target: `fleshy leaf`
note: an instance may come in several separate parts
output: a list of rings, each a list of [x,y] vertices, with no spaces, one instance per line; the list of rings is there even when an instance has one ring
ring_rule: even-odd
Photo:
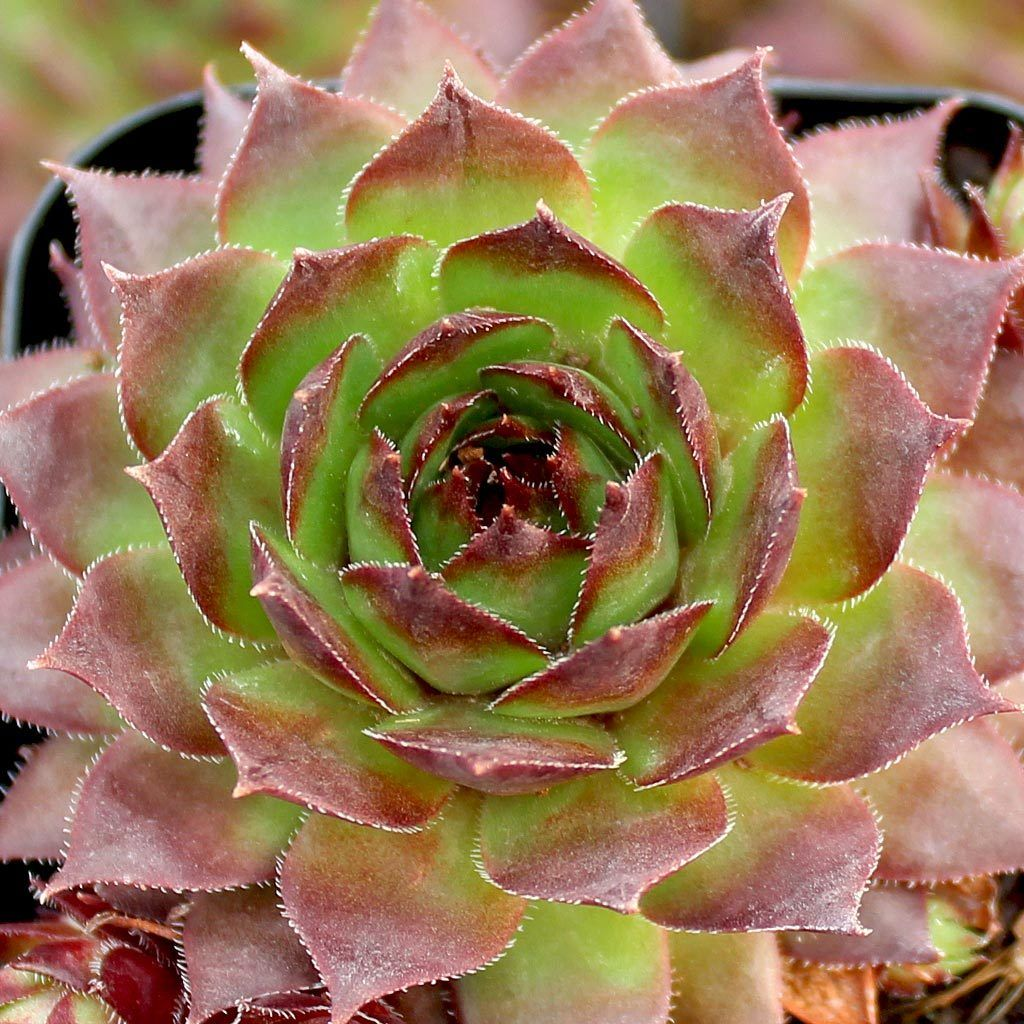
[[[638,222],[664,203],[688,201],[726,209],[750,209],[785,192],[793,195],[779,229],[778,253],[788,276],[794,280],[802,267],[809,240],[810,215],[807,194],[800,171],[769,106],[762,79],[765,51],[758,51],[737,68],[715,79],[645,90],[620,102],[596,131],[586,150],[585,163],[594,180],[597,205],[595,238],[614,255],[623,251]],[[742,153],[758,153],[756,161],[741,158]]]
[[[409,711],[421,707],[426,700],[422,689],[407,670],[384,652],[349,610],[337,575],[300,558],[282,541],[255,524],[252,528],[254,595],[258,597],[291,658],[325,682],[352,697],[391,712]]]
[[[331,93],[286,74],[249,46],[243,48],[257,75],[257,94],[243,138],[222,180],[217,198],[218,240],[289,255],[294,248],[327,249],[342,242],[345,233],[338,222],[338,207],[346,184],[366,162],[406,124],[393,110],[368,101]]]
[[[590,534],[596,526],[604,504],[607,484],[618,474],[599,446],[585,434],[560,423],[555,449],[549,461],[552,485],[570,529],[580,534]]]
[[[783,1014],[781,1003],[782,969],[775,936],[764,933],[730,934],[706,934],[667,932],[674,982],[672,1019],[683,1024],[782,1024]]]
[[[551,356],[554,334],[549,326],[533,318],[499,313],[454,313],[432,325],[408,342],[392,360],[366,396],[360,414],[366,424],[378,427],[388,436],[401,438],[412,426],[420,412],[446,397],[476,391],[479,387],[479,372],[486,366],[512,359],[537,359]]]
[[[719,454],[715,428],[704,392],[677,355],[626,321],[617,318],[611,324],[603,357],[605,378],[615,382],[618,390],[630,406],[649,450],[660,449],[673,484],[676,514],[681,537],[702,537],[706,531],[715,491],[715,479]]]
[[[297,550],[320,564],[338,565],[344,560],[346,531],[345,487],[354,450],[364,435],[354,427],[355,412],[382,366],[380,360],[366,336],[356,334],[303,379],[292,399],[285,417],[282,440],[281,479],[287,534]]]
[[[66,862],[45,891],[50,895],[92,882],[110,882],[173,889],[211,889],[261,882],[273,877],[275,859],[299,820],[300,810],[280,800],[256,796],[232,799],[234,769],[230,762],[200,762],[161,750],[137,733],[126,732],[107,748],[84,782],[72,822]]]
[[[641,902],[641,911],[650,919],[668,928],[711,931],[795,929],[861,933],[857,912],[861,896],[879,858],[880,836],[871,809],[848,788],[815,789],[772,779],[754,771],[731,767],[718,772],[735,808],[736,818],[732,830],[721,842],[649,891]]]
[[[952,468],[990,478],[1024,491],[1024,461],[1020,456],[1020,446],[1024,433],[1024,353],[1001,348],[996,351],[990,367],[986,384],[972,427],[958,444],[949,461]]]
[[[274,634],[261,607],[250,595],[251,580],[248,526],[253,519],[276,527],[281,517],[275,454],[251,422],[245,409],[223,395],[204,402],[190,415],[169,447],[156,460],[131,468],[130,474],[144,485],[155,503],[188,588],[201,611],[217,627],[252,639],[269,640]]]
[[[97,950],[97,940],[85,935],[62,937],[59,941],[39,943],[12,962],[17,968],[28,970],[76,990],[83,991],[88,987],[90,978],[90,960]]]
[[[39,745],[25,748],[20,752],[25,762],[0,803],[0,860],[57,860],[61,855],[74,788],[89,766],[100,745],[98,741],[56,736]]]
[[[588,542],[581,538],[553,532],[536,526],[517,515],[506,505],[488,528],[475,536],[443,569],[442,575],[452,591],[465,600],[482,607],[509,622],[550,650],[556,650],[564,644],[569,623],[578,596],[589,549]]]
[[[582,1020],[590,1024],[663,1024],[668,1018],[672,979],[665,950],[666,934],[640,918],[623,916],[601,908],[540,903],[532,907],[528,918],[509,953],[485,970],[460,978],[453,984],[459,1021],[469,1024],[577,1024]]]
[[[908,246],[873,244],[846,250],[817,264],[803,279],[796,299],[803,328],[811,348],[842,344],[847,338],[870,344],[898,365],[933,412],[954,417],[971,417],[980,397],[997,335],[1012,292],[1021,279],[1021,267],[1014,263],[977,260],[949,253]]]
[[[336,352],[341,343],[355,334],[366,334],[383,360],[389,357],[438,315],[430,275],[435,256],[432,248],[419,239],[401,235],[325,252],[298,251],[272,305],[254,332],[242,356],[240,371],[242,390],[259,424],[275,436],[279,431],[292,398],[306,374]]]
[[[770,598],[788,563],[805,494],[800,488],[787,422],[780,418],[754,430],[732,453],[720,475],[729,485],[717,504],[707,536],[684,557],[681,590],[690,597],[711,597],[716,603],[695,639],[693,648],[712,655],[720,654],[760,612]]]
[[[613,729],[627,754],[624,773],[640,786],[660,785],[695,775],[737,757],[776,736],[793,731],[796,709],[823,663],[831,643],[828,629],[812,619],[764,612],[736,642],[713,661],[686,653],[653,695],[616,718]]]
[[[107,1024],[109,1017],[106,1007],[97,999],[83,993],[64,994],[54,1006],[45,1024]]]
[[[659,686],[679,659],[693,632],[710,607],[707,603],[682,606],[632,625],[612,627],[607,633],[564,656],[540,672],[516,684],[500,696],[492,706],[501,712],[519,717],[557,717],[607,713],[624,709],[640,702]]]
[[[566,145],[541,126],[507,110],[484,102],[467,90],[449,64],[428,109],[359,173],[348,192],[344,221],[353,240],[406,232],[416,233],[444,245],[478,233],[528,219],[542,197],[562,220],[587,228],[592,203],[588,178]]]
[[[123,309],[119,383],[121,406],[130,435],[143,454],[152,459],[168,445],[188,415],[205,398],[234,390],[239,357],[284,272],[284,267],[266,254],[239,248],[226,248],[209,252],[148,277],[109,272]]]
[[[483,792],[503,795],[533,793],[577,776],[614,768],[621,759],[613,741],[600,726],[588,723],[525,720],[504,716],[463,700],[456,703],[443,704],[411,715],[388,719],[366,731],[396,755],[426,771]]]
[[[884,886],[865,892],[861,907],[861,921],[871,934],[861,936],[795,932],[780,935],[781,947],[787,955],[799,960],[834,966],[859,966],[897,963],[918,964],[932,962],[939,957],[929,932],[926,890]]]
[[[344,1021],[364,1003],[398,989],[477,969],[503,952],[514,935],[523,913],[523,901],[503,893],[479,878],[470,856],[476,821],[476,802],[464,797],[452,802],[443,818],[426,831],[413,834],[389,833],[315,815],[306,822],[285,857],[279,881],[285,909],[329,988],[335,1021]]]
[[[45,556],[35,555],[0,574],[0,711],[18,721],[26,721],[44,728],[80,735],[92,735],[114,732],[118,727],[118,717],[102,697],[79,680],[60,672],[45,670],[29,670],[27,666],[61,630],[73,605],[75,583]],[[6,537],[0,545],[1,552],[11,543]]]
[[[424,565],[431,571],[436,571],[462,548],[483,525],[477,516],[473,491],[470,482],[461,467],[455,467],[451,472],[422,492],[413,510],[413,530],[416,535]]]
[[[79,235],[78,244],[88,307],[105,347],[114,352],[120,339],[119,306],[103,267],[107,263],[128,274],[152,274],[210,248],[214,241],[211,221],[216,184],[210,181],[172,175],[116,175],[106,172],[49,166],[69,187],[77,213]]]
[[[61,346],[33,351],[20,357],[0,363],[0,411],[9,409],[54,386],[84,375],[103,370],[107,361],[106,354],[99,349],[77,346]]]
[[[558,29],[540,40],[518,59],[507,74],[498,93],[498,103],[543,121],[573,146],[583,145],[593,128],[622,97],[641,89],[681,80],[679,71],[647,26],[637,5],[629,0],[597,0]]]
[[[932,738],[897,764],[858,783],[879,813],[886,834],[877,875],[878,879],[914,882],[948,881],[971,876],[1020,870],[1024,859],[1024,772],[1013,749],[985,722],[972,722]]]
[[[807,136],[796,143],[795,152],[814,201],[813,254],[817,259],[864,240],[917,241],[923,238],[927,210],[921,176],[931,174],[939,154],[940,141],[949,121],[962,102],[953,99],[907,118],[827,129]],[[877,188],[878,181],[886,181],[885,189]]]
[[[64,566],[77,573],[83,571],[94,559],[120,546],[160,541],[159,521],[143,490],[124,475],[124,467],[136,459],[122,432],[114,375],[105,373],[83,377],[52,389],[0,415],[0,478],[37,541]]]
[[[616,394],[596,377],[575,367],[539,362],[520,361],[498,365],[492,365],[481,371],[480,379],[510,407],[546,422],[557,422],[586,433],[601,444],[602,449],[622,465],[631,466],[634,462],[635,430],[631,413]]]
[[[264,657],[259,651],[233,644],[215,634],[203,620],[191,598],[167,546],[156,548],[135,548],[106,557],[91,568],[83,582],[68,622],[57,638],[33,664],[43,668],[63,671],[80,678],[104,696],[132,726],[159,744],[188,755],[217,756],[224,752],[199,703],[201,686],[211,674],[221,671],[237,671],[257,664]]]
[[[518,629],[486,611],[459,598],[440,577],[426,572],[422,567],[364,565],[350,568],[341,575],[345,596],[356,617],[384,648],[441,692],[468,694],[489,692],[541,669],[546,661],[544,650]]]
[[[623,913],[635,913],[643,892],[719,842],[729,829],[726,799],[713,775],[639,793],[611,772],[569,782],[545,793],[485,800],[481,821],[480,857],[488,877],[505,890],[531,898],[605,906]]]
[[[865,348],[832,348],[812,357],[813,392],[791,423],[801,482],[808,489],[790,562],[780,585],[780,593],[793,602],[838,601],[862,593],[878,580],[896,557],[915,511],[925,475],[937,452],[962,429],[963,423],[933,415],[882,357]]]
[[[50,268],[59,281],[70,319],[71,337],[76,347],[111,351],[117,339],[104,339],[99,331],[91,312],[85,290],[85,272],[70,258],[60,242],[52,241],[49,250]]]
[[[686,365],[700,382],[714,413],[723,447],[731,449],[750,427],[778,413],[788,415],[802,402],[808,377],[807,356],[802,330],[779,262],[777,241],[782,219],[791,200],[781,195],[750,211],[719,210],[689,203],[674,203],[655,211],[637,230],[625,251],[624,262],[658,296],[669,322],[665,342],[671,348],[679,350]]]
[[[348,548],[348,558],[354,562],[371,561],[402,563],[420,563],[415,535],[412,531],[399,452],[378,430],[374,430],[367,444],[361,447],[352,460],[345,492]]]
[[[240,142],[251,112],[251,104],[221,83],[212,65],[204,67],[203,82],[203,118],[198,156],[198,163],[202,177],[211,182],[219,182],[228,167],[232,157]]]
[[[594,536],[592,552],[578,603],[573,616],[571,635],[574,644],[578,645],[602,636],[610,628],[635,622],[659,605],[670,593],[675,582],[678,566],[678,543],[668,476],[663,455],[656,453],[643,461],[624,484],[611,483],[607,486],[605,503]]]
[[[470,238],[451,247],[443,258],[439,272],[441,300],[445,309],[452,312],[479,305],[540,317],[555,325],[573,357],[584,359],[600,353],[599,340],[612,316],[620,315],[655,335],[661,331],[664,319],[658,303],[639,280],[617,262],[559,221],[542,202],[535,217],[527,223]]]
[[[799,733],[778,738],[753,754],[754,763],[778,774],[819,783],[844,782],[880,769],[931,736],[968,719],[1015,707],[986,686],[972,664],[960,608],[953,594],[940,581],[916,569],[897,564],[859,603],[828,611],[837,631],[832,649],[795,719]]]
[[[411,768],[364,734],[378,720],[372,712],[352,705],[290,661],[276,661],[252,670],[214,680],[206,696],[206,708],[231,754],[240,777],[234,794],[266,793],[356,823],[405,831],[422,826],[437,813],[452,789],[444,782]]]
[[[147,951],[124,945],[115,945],[104,950],[96,968],[96,987],[104,1001],[125,1024],[176,1024],[185,1001],[180,968],[152,955]],[[104,1024],[109,1020],[109,1012],[105,1009],[100,1021]]]
[[[197,894],[192,900],[185,921],[182,938],[190,992],[190,1021],[203,1022],[218,1012],[235,1006],[244,1000],[312,987],[320,981],[309,959],[281,912],[275,889],[259,887],[239,891]]]
[[[460,74],[473,92],[485,98],[493,97],[498,87],[498,80],[493,70],[482,56],[437,18],[426,5],[415,0],[382,0],[378,3],[372,22],[351,55],[342,75],[342,85],[345,95],[366,97],[391,106],[408,116],[415,116],[434,98],[438,79],[448,60],[454,61]]]
[[[0,1007],[0,1024],[48,1024],[50,1013],[63,998],[60,991],[54,988],[50,988],[41,992],[35,993],[5,1006]]]
[[[973,658],[980,673],[995,683],[1024,668],[1024,497],[1013,489],[979,478],[934,474],[927,483],[904,550],[905,557],[926,570],[935,572],[951,586],[964,607]]]

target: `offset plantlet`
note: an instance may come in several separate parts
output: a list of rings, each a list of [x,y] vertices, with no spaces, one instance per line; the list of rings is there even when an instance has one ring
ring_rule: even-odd
[[[48,898],[104,887],[178,894],[172,924],[190,983],[189,1022],[268,1019],[282,1005],[304,1020],[485,1024],[766,1024],[792,1013],[817,1021],[794,964],[815,964],[873,1008],[876,976],[939,980],[969,963],[967,925],[939,900],[941,883],[1024,868],[1024,776],[1015,749],[1015,688],[1024,663],[1024,500],[1014,488],[949,466],[982,397],[1021,266],[1012,259],[980,260],[924,246],[926,187],[953,104],[891,123],[834,129],[791,145],[771,116],[759,52],[700,68],[677,67],[662,53],[630,0],[598,0],[499,74],[410,0],[384,0],[337,94],[297,81],[250,49],[259,89],[244,129],[210,114],[201,176],[136,178],[61,168],[79,209],[80,259],[59,264],[77,315],[74,346],[8,366],[0,428],[0,475],[29,530],[4,540],[12,566],[0,579],[0,708],[57,733],[28,764],[0,810],[0,855],[59,860]],[[386,28],[401,17],[429,24],[437,46],[396,48]]]

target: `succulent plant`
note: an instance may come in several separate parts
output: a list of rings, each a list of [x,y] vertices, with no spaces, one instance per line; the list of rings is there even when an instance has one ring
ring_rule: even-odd
[[[1016,753],[1015,676],[1024,666],[1024,499],[1010,486],[939,465],[969,428],[1022,266],[929,248],[925,189],[953,102],[902,121],[832,129],[790,145],[774,119],[762,80],[763,52],[685,69],[662,53],[630,0],[600,0],[526,51],[503,77],[412,0],[384,0],[334,94],[292,77],[249,48],[259,87],[252,109],[210,81],[199,175],[138,177],[61,167],[80,220],[78,264],[54,252],[76,322],[76,342],[12,362],[0,378],[0,475],[26,526],[2,543],[0,708],[56,733],[29,760],[0,809],[0,855],[61,862],[43,896],[108,889],[175,892],[192,1022],[216,1020],[253,1001],[309,997],[299,1017],[477,1023],[750,1024],[782,1020],[784,964],[867,971],[925,964],[953,970],[970,952],[940,884],[1024,867],[1024,776]]]

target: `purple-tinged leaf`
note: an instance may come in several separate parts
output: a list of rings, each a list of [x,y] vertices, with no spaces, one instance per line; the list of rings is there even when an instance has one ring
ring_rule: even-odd
[[[60,242],[52,241],[49,250],[49,267],[58,279],[69,316],[71,328],[71,337],[76,345],[87,349],[112,350],[117,339],[104,339],[98,330],[88,303],[85,288],[85,272],[70,258]]]
[[[73,937],[65,937],[56,941],[39,943],[12,961],[12,966],[40,975],[75,990],[84,991],[88,988],[91,978],[91,961],[98,951],[99,941],[91,936],[81,935]]]
[[[242,48],[257,76],[257,95],[241,141],[221,181],[217,197],[218,241],[248,245],[287,256],[297,247],[328,249],[344,240],[344,230],[338,222],[338,210],[344,188],[365,163],[404,126],[405,120],[389,108],[361,99],[331,93],[289,75],[249,46]]]
[[[323,252],[296,251],[290,271],[243,353],[239,370],[243,393],[253,410],[254,417],[269,433],[278,434],[294,394],[307,374],[337,352],[339,345],[356,334],[365,334],[373,341],[368,348],[387,359],[438,315],[430,277],[435,255],[431,246],[412,236],[397,236]]]
[[[439,78],[449,60],[454,61],[460,75],[474,93],[489,100],[498,89],[498,80],[494,71],[480,53],[439,20],[429,8],[418,0],[381,0],[377,6],[372,21],[351,55],[342,75],[342,90],[348,96],[362,96],[389,105],[407,116],[415,116],[434,99]]]
[[[151,274],[210,248],[215,238],[211,221],[214,205],[215,182],[171,175],[116,175],[105,172],[54,166],[49,167],[68,185],[76,209],[79,235],[78,244],[88,309],[105,347],[113,353],[120,339],[119,306],[104,269],[105,263],[127,274]]]
[[[182,938],[190,992],[190,1021],[198,1024],[246,1000],[313,987],[320,981],[309,959],[281,911],[274,888],[258,887],[230,892],[197,894],[191,901],[185,921]]]
[[[95,968],[97,989],[104,1001],[125,1024],[178,1024],[186,1000],[178,967],[135,947],[119,944],[105,950]],[[105,1008],[104,1014],[95,1024],[104,1024],[110,1017]]]
[[[1021,457],[1021,445],[1024,438],[1024,353],[1001,348],[995,352],[973,424],[957,446],[947,463],[953,469],[996,480],[1024,491],[1024,461]]]
[[[623,260],[658,297],[669,321],[664,344],[679,351],[687,368],[695,375],[708,397],[723,447],[729,451],[752,426],[777,414],[789,415],[803,400],[808,374],[806,345],[778,257],[778,233],[791,199],[782,195],[748,211],[718,210],[690,203],[673,203],[655,211],[632,236]]]
[[[290,661],[274,661],[256,669],[213,680],[204,704],[231,754],[239,775],[235,796],[263,793],[359,824],[404,831],[419,828],[437,814],[453,787],[408,765],[363,733],[375,726],[378,717],[365,708],[355,706]]]
[[[675,583],[678,569],[678,541],[665,456],[657,452],[644,460],[624,484],[609,483],[606,490],[606,500],[595,532],[591,556],[571,627],[571,639],[578,646],[603,635],[610,629],[637,621],[658,606],[670,593]]]
[[[526,720],[500,715],[476,704],[464,700],[435,706],[414,714],[384,720],[365,731],[394,754],[425,771],[481,792],[501,795],[534,794],[560,782],[595,772],[605,772],[617,766],[621,758],[613,741],[602,727],[591,723]]]
[[[223,248],[200,255],[154,275],[134,276],[111,271],[110,277],[122,306],[122,340],[119,352],[119,392],[124,421],[133,440],[145,457],[154,458],[169,444],[188,415],[204,399],[234,390],[238,359],[284,272],[284,267],[267,254],[240,248]]]
[[[640,281],[624,267],[561,222],[541,203],[534,218],[526,223],[473,237],[451,247],[441,261],[439,276],[442,305],[450,311],[482,306],[537,316],[555,325],[565,349],[558,361],[590,359],[600,353],[600,339],[612,317],[619,314],[650,333],[660,333],[665,319],[657,302]]]
[[[452,802],[444,816],[429,829],[415,834],[390,833],[315,815],[306,822],[286,855],[281,872],[280,887],[286,912],[310,953],[330,992],[335,1021],[345,1021],[365,1002],[405,987],[459,974],[483,966],[502,953],[513,938],[523,913],[524,903],[481,880],[470,857],[476,823],[477,802],[464,797]]]
[[[42,978],[9,966],[0,967],[0,1006],[46,994],[53,991],[52,987]],[[47,1012],[43,1011],[41,1018],[44,1023]]]
[[[467,694],[488,693],[541,669],[547,661],[544,651],[523,632],[486,611],[459,598],[440,577],[426,572],[422,567],[364,565],[348,569],[341,575],[345,596],[353,612],[374,638],[390,653],[441,692]]]
[[[1017,871],[1024,865],[1024,771],[1015,752],[986,722],[971,722],[932,738],[895,765],[856,784],[879,813],[886,837],[877,874],[878,879],[916,883],[950,881],[970,876]]]
[[[663,1024],[667,1020],[673,980],[666,953],[666,933],[638,917],[630,917],[599,908],[540,903],[530,908],[529,915],[509,952],[485,970],[457,979],[453,985],[456,1011],[462,1024],[567,1024]]]
[[[612,772],[559,785],[546,793],[486,799],[481,817],[480,858],[488,877],[507,891],[530,898],[599,905],[625,913],[636,913],[641,896],[651,887],[712,847],[730,829],[726,798],[713,775],[665,787],[638,792]]]
[[[252,593],[259,598],[290,658],[331,686],[365,703],[394,713],[421,708],[426,700],[423,690],[404,667],[384,652],[349,610],[336,572],[320,568],[296,555],[286,544],[254,523],[251,528],[254,584]]]
[[[587,540],[538,527],[522,518],[507,504],[490,525],[471,540],[444,568],[441,574],[452,591],[466,601],[484,608],[515,626],[551,651],[564,646],[572,612],[577,600],[589,550]]]
[[[275,528],[281,519],[276,454],[260,435],[243,408],[224,395],[203,402],[188,418],[168,448],[156,460],[130,468],[130,475],[143,484],[156,506],[188,589],[205,617],[216,627],[254,640],[270,640],[274,634],[259,603],[251,595],[249,524],[254,519]]]
[[[927,213],[922,176],[931,174],[938,158],[940,142],[949,121],[962,102],[951,99],[928,110],[903,119],[842,126],[821,131],[801,139],[795,146],[796,156],[808,184],[814,204],[813,256],[820,258],[864,240],[913,241],[923,240]],[[878,189],[878,181],[886,182],[885,189]]]
[[[230,762],[199,762],[162,750],[137,733],[127,731],[105,750],[83,784],[71,827],[66,862],[45,891],[46,896],[98,881],[178,890],[224,888],[265,881],[273,877],[275,859],[299,820],[300,810],[283,801],[257,796],[233,799],[234,769]]]
[[[715,605],[695,638],[693,650],[713,656],[721,653],[762,610],[774,591],[789,561],[805,493],[800,487],[787,422],[779,417],[752,431],[730,455],[721,474],[729,486],[720,497],[705,538],[684,556],[680,590],[688,596],[714,598]]]
[[[1024,272],[1020,264],[980,260],[916,247],[872,243],[846,250],[817,264],[802,281],[796,300],[808,343],[813,349],[842,344],[847,338],[870,344],[890,359],[904,372],[925,403],[936,413],[954,417],[972,417],[978,402],[1007,305]]]
[[[597,525],[604,504],[607,484],[617,476],[616,471],[599,446],[585,434],[563,424],[559,428],[554,451],[549,460],[550,478],[560,506],[570,529],[579,534],[590,534]]]
[[[794,731],[796,710],[821,666],[829,649],[830,633],[814,619],[768,613],[759,616],[732,646],[712,661],[686,653],[657,690],[643,702],[616,717],[612,729],[627,754],[624,773],[640,786],[655,786],[687,778],[734,759],[774,737]]]
[[[584,161],[594,180],[597,205],[595,239],[613,254],[622,253],[638,222],[666,203],[688,201],[726,209],[751,209],[786,192],[793,195],[779,228],[778,250],[781,263],[791,280],[798,276],[807,251],[810,229],[809,203],[801,172],[773,115],[763,83],[764,50],[756,52],[740,66],[717,79],[666,86],[639,92],[619,103],[590,139]],[[758,153],[756,161],[741,157],[747,153]]]
[[[671,1019],[684,1024],[783,1024],[784,1015],[781,1000],[783,987],[782,968],[776,937],[770,933],[710,934],[667,932],[673,975],[673,1003]]]
[[[379,427],[387,436],[401,438],[410,429],[422,411],[447,397],[477,391],[480,386],[479,374],[485,367],[511,360],[551,358],[555,336],[550,326],[534,318],[494,312],[452,314],[431,325],[409,341],[393,358],[366,396],[359,413],[365,425]]]
[[[0,1010],[0,1023],[5,1024],[49,1024],[51,1013],[63,998],[61,991],[55,987],[47,987],[42,990],[23,997],[13,1004]]]
[[[573,145],[582,146],[594,128],[620,99],[638,90],[680,81],[680,73],[645,22],[638,6],[630,0],[598,0],[528,49],[510,68],[498,93],[497,102],[542,121]]]
[[[472,484],[463,469],[457,466],[440,480],[426,488],[419,497],[412,510],[413,531],[417,537],[423,564],[431,571],[437,571],[484,527],[476,512],[476,498]]]
[[[878,861],[881,837],[870,808],[847,787],[815,789],[774,779],[736,766],[719,770],[720,779],[730,796],[736,817],[731,831],[718,844],[649,891],[640,903],[643,915],[666,927],[690,931],[807,930],[861,934],[858,913],[861,897]]]
[[[828,610],[837,631],[831,651],[796,716],[797,732],[776,739],[753,754],[754,764],[781,775],[817,783],[845,782],[882,768],[933,735],[974,717],[1013,709],[1013,705],[986,685],[972,664],[961,611],[955,597],[937,578],[897,563],[863,599],[848,607]]]
[[[114,375],[105,373],[83,377],[48,390],[0,415],[0,478],[38,543],[71,572],[80,573],[95,559],[120,546],[160,541],[161,532],[158,519],[145,493],[123,474],[126,466],[137,459],[122,433]]]
[[[46,729],[81,735],[94,735],[115,732],[119,727],[119,718],[101,696],[79,680],[58,671],[28,669],[28,663],[37,656],[63,627],[74,601],[75,583],[45,556],[35,555],[0,574],[0,711],[18,721],[26,721]],[[5,538],[0,547],[1,552],[10,544],[12,538]]]
[[[682,654],[693,632],[711,606],[707,602],[679,607],[632,625],[613,627],[601,637],[578,648],[541,671],[506,690],[492,705],[495,710],[518,717],[540,718],[600,714],[622,710],[638,703],[650,694],[662,683]]]
[[[46,1019],[46,1024],[105,1024],[109,1018],[108,1009],[95,997],[82,993],[76,992],[63,995],[53,1007]],[[160,1016],[154,1016],[153,1020],[158,1021]]]
[[[281,484],[288,537],[297,550],[316,562],[328,565],[340,565],[345,558],[346,520],[345,489],[354,451],[365,435],[353,425],[358,407],[382,367],[372,344],[364,335],[354,335],[305,377],[294,394],[285,417],[281,447]]]
[[[233,644],[213,632],[197,610],[166,544],[156,548],[135,548],[107,556],[92,567],[84,579],[67,623],[54,641],[32,664],[41,668],[66,672],[82,680],[105,697],[132,726],[159,744],[182,753],[199,756],[221,756],[224,750],[201,707],[200,690],[208,677],[220,671],[238,671],[255,665],[267,657],[258,650]]]
[[[211,63],[204,68],[203,81],[203,115],[198,160],[201,176],[206,180],[218,183],[227,169],[244,133],[253,105],[221,83]]]
[[[56,736],[39,745],[22,748],[19,753],[25,762],[0,803],[0,860],[58,860],[62,852],[66,826],[75,787],[101,746],[98,741]]]
[[[889,885],[869,890],[864,896],[861,906],[861,922],[871,933],[862,936],[795,932],[780,935],[781,949],[790,957],[802,961],[835,966],[860,966],[890,964],[922,964],[936,961],[939,956],[930,936],[926,889],[905,888]]]
[[[837,601],[856,596],[871,587],[890,566],[902,544],[915,511],[926,474],[936,455],[966,424],[932,414],[890,364],[869,349],[835,348],[816,353],[812,360],[813,392],[792,420],[791,424],[801,483],[807,490],[791,558],[779,588],[781,596],[794,603]]]
[[[927,483],[903,553],[906,558],[927,571],[935,572],[952,588],[962,604],[966,618],[972,655],[979,672],[991,682],[998,682],[1024,668],[1024,497],[1012,488],[979,478],[934,474]]]
[[[375,428],[368,441],[357,450],[352,461],[345,490],[348,557],[351,562],[369,561],[418,564],[420,560],[416,538],[412,530],[399,450]]]
[[[661,449],[673,486],[675,510],[681,537],[702,537],[706,532],[714,498],[719,449],[714,423],[702,387],[686,368],[678,355],[625,320],[614,319],[609,330],[603,360],[603,375],[612,382],[631,408],[638,425],[639,435],[649,450]]]
[[[79,346],[57,346],[52,348],[37,350],[0,364],[0,411],[7,410],[53,387],[83,376],[102,371],[107,368],[108,358],[101,349]]]
[[[485,102],[467,90],[449,64],[433,100],[424,113],[361,170],[348,192],[344,219],[350,237],[356,240],[405,232],[416,233],[443,245],[495,228],[529,219],[541,198],[563,219],[584,229],[589,225],[592,203],[589,180],[568,147],[545,128],[510,111]]]

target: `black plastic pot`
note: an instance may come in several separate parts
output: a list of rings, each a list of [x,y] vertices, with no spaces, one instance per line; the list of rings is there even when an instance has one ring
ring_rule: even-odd
[[[788,126],[799,132],[850,118],[891,115],[930,105],[953,94],[963,96],[968,103],[951,124],[945,157],[947,174],[952,182],[984,181],[1002,153],[1011,120],[1024,126],[1024,107],[998,96],[942,89],[861,86],[829,82],[775,79],[770,86]],[[6,358],[68,334],[69,325],[58,283],[49,270],[49,244],[56,239],[73,252],[75,228],[72,212],[59,183],[54,182],[46,188],[20,231],[10,253],[4,298],[0,349]],[[199,130],[202,97],[198,92],[177,97],[141,111],[120,122],[75,154],[71,162],[121,171],[192,171]],[[21,918],[31,911],[25,867],[18,865],[0,866],[0,920]],[[39,731],[11,724],[0,724],[0,778],[14,767],[18,746],[39,738]]]

